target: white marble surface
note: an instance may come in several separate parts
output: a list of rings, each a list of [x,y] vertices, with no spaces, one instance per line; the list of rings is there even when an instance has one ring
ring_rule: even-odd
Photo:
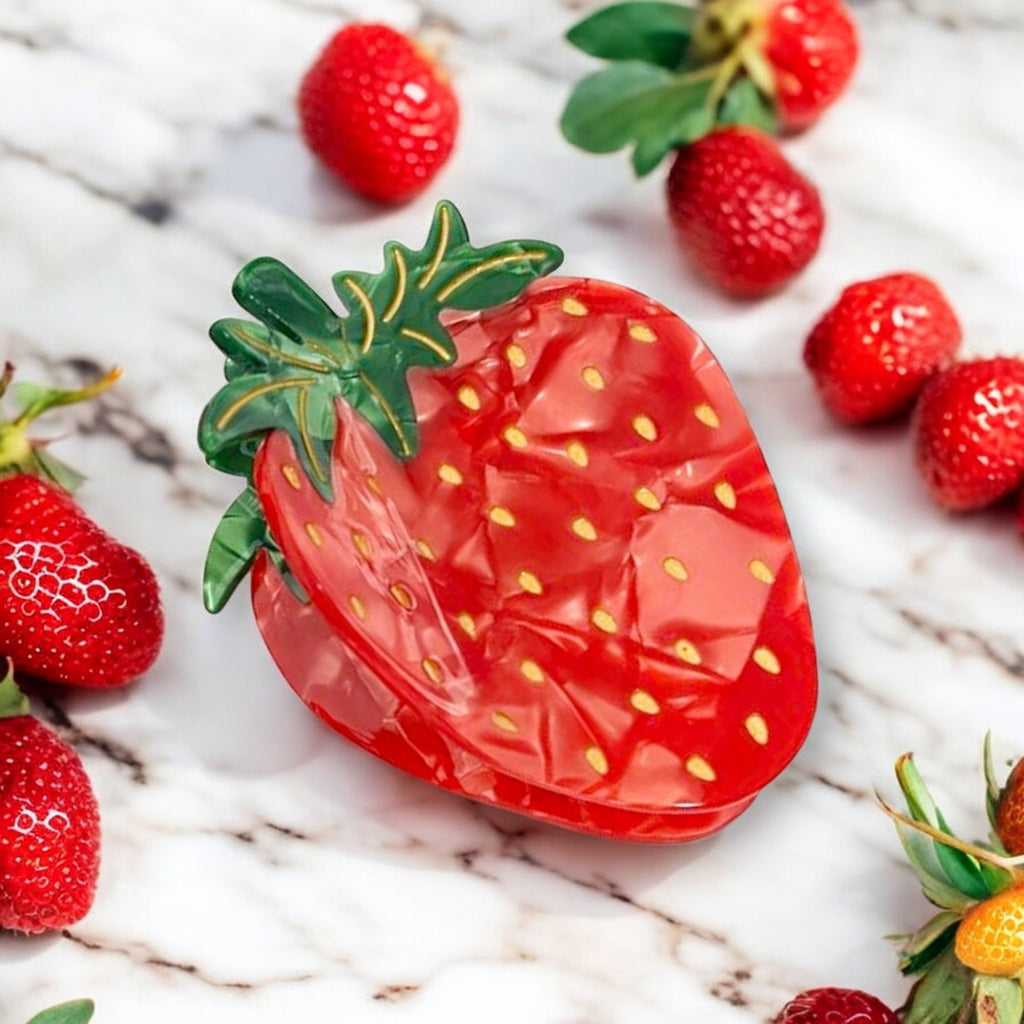
[[[66,415],[61,453],[91,475],[81,499],[101,523],[148,554],[163,580],[168,616],[167,648],[151,673],[128,692],[47,696],[36,709],[78,747],[99,792],[105,827],[102,879],[93,913],[63,936],[0,939],[0,1019],[17,1024],[55,1000],[92,995],[101,1024],[306,1021],[580,1024],[747,1024],[767,1020],[794,991],[816,984],[861,985],[896,1003],[907,990],[884,935],[912,928],[927,914],[872,790],[890,786],[894,756],[914,748],[958,826],[982,830],[979,746],[990,725],[1005,756],[1024,753],[1024,547],[1008,510],[954,520],[932,508],[911,470],[906,430],[844,431],[822,414],[799,360],[809,325],[848,280],[906,266],[935,276],[965,322],[968,353],[1024,352],[1019,316],[1024,305],[1024,122],[1020,117],[1024,20],[1017,0],[861,0],[855,7],[865,52],[852,92],[813,132],[787,143],[791,156],[822,188],[830,220],[821,256],[787,292],[761,304],[735,305],[696,285],[675,253],[663,216],[658,175],[635,187],[622,157],[586,157],[561,142],[554,124],[572,78],[588,66],[559,40],[585,2],[445,0],[0,0],[0,351],[29,379],[76,380],[93,365],[123,364],[125,379],[98,407]],[[274,252],[322,287],[337,266],[376,265],[384,239],[419,239],[438,195],[456,200],[480,239],[539,234],[565,247],[567,272],[613,278],[651,293],[693,322],[733,377],[773,466],[807,575],[823,670],[820,711],[808,743],[786,774],[720,836],[692,847],[645,849],[586,839],[462,802],[398,775],[329,734],[291,695],[264,653],[243,599],[215,619],[201,609],[199,581],[206,542],[236,484],[206,469],[192,440],[199,409],[220,379],[220,358],[205,336],[210,320],[232,312],[229,283],[245,258]],[[354,15],[382,18],[441,40],[466,112],[458,154],[430,194],[404,210],[381,212],[348,197],[315,168],[295,135],[295,81],[331,30]]]

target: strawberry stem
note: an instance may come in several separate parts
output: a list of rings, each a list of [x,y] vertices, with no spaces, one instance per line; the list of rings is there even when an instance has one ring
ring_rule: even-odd
[[[28,427],[37,418],[51,409],[88,400],[109,388],[121,375],[121,368],[115,368],[97,380],[79,389],[59,389],[23,384],[17,388],[23,406],[14,418],[0,423],[0,474],[25,473],[51,481],[71,492],[81,481],[81,476],[45,452],[46,442],[32,439],[28,435]],[[14,365],[6,363],[0,379],[0,399],[7,393],[14,375]]]
[[[7,673],[0,682],[0,720],[8,718],[18,717],[30,714],[30,708],[28,699],[22,692],[15,681],[13,662],[7,658]]]

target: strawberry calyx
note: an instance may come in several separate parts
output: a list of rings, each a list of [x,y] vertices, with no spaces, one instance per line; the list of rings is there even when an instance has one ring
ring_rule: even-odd
[[[24,716],[30,714],[30,707],[28,699],[15,682],[13,661],[6,659],[7,669],[6,673],[0,682],[0,720]]]
[[[901,941],[899,965],[902,974],[918,977],[901,1012],[902,1024],[1019,1024],[1024,1016],[1024,1004],[1020,979],[977,970],[958,955],[957,936],[966,918],[989,901],[1024,884],[1024,857],[1009,857],[998,843],[967,842],[954,835],[909,753],[896,760],[895,772],[907,809],[903,813],[879,797],[882,808],[896,825],[897,832],[925,896],[939,911],[912,935],[897,936]],[[990,745],[985,739],[986,777],[990,778]],[[986,799],[991,802],[991,782]]]
[[[706,0],[697,8],[671,3],[631,0],[598,10],[568,31],[567,41],[589,55],[609,61],[608,66],[583,78],[574,88],[561,116],[560,127],[567,141],[588,152],[607,153],[632,145],[632,166],[638,177],[650,173],[672,150],[693,142],[723,125],[748,125],[774,134],[779,126],[774,73],[764,55],[766,17],[761,0]]]
[[[82,475],[50,454],[48,448],[50,441],[31,438],[28,433],[30,425],[40,416],[51,409],[90,400],[110,387],[122,375],[120,368],[115,367],[104,376],[82,388],[74,389],[58,389],[23,383],[13,386],[22,407],[13,419],[0,422],[0,475],[6,476],[18,473],[26,473],[54,483],[66,491],[73,492],[82,482]],[[15,371],[14,366],[8,362],[0,375],[0,400],[10,391]]]
[[[415,456],[419,444],[417,418],[406,376],[414,367],[441,369],[454,363],[458,353],[440,317],[445,310],[483,310],[514,298],[533,280],[554,270],[563,260],[560,248],[536,240],[512,240],[478,248],[471,245],[464,219],[451,202],[439,202],[424,247],[416,251],[394,240],[385,246],[382,272],[343,271],[333,276],[333,289],[347,311],[340,316],[310,287],[280,261],[265,256],[251,261],[237,274],[232,291],[237,302],[260,322],[232,318],[219,320],[210,329],[211,338],[225,355],[225,384],[206,405],[199,423],[199,445],[212,468],[247,479],[247,486],[226,512],[213,537],[204,574],[204,599],[211,612],[222,608],[260,549],[266,549],[279,569],[287,568],[264,520],[251,480],[255,456],[265,435],[279,429],[289,434],[304,474],[325,500],[331,500],[331,454],[336,432],[335,402],[346,401],[376,431],[396,457],[404,461]]]

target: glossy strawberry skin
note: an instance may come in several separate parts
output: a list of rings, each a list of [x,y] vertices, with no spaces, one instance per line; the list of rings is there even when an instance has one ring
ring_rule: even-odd
[[[817,189],[786,160],[774,139],[754,128],[722,128],[677,151],[667,182],[668,211],[680,245],[696,268],[725,292],[740,297],[757,297],[780,289],[803,269],[818,251],[824,227],[824,212]]]
[[[962,964],[982,974],[1000,977],[1014,976],[1024,969],[1024,886],[1018,884],[984,900],[967,911],[957,928],[955,939],[956,956]]]
[[[152,665],[161,646],[164,625],[158,584],[151,568],[138,553],[122,545],[96,526],[66,492],[33,476],[19,474],[0,479],[0,654],[11,659],[20,671],[54,682],[94,688],[121,686],[139,677]]]
[[[860,990],[832,987],[825,987],[806,991],[793,998],[780,1012],[773,1024],[897,1024],[897,1015],[876,997]]]
[[[380,203],[404,203],[423,191],[450,157],[459,125],[459,104],[450,83],[433,61],[408,38],[385,25],[358,23],[343,28],[330,41],[303,78],[298,99],[302,133],[310,149],[324,165],[357,192]]]
[[[1021,759],[1012,769],[1001,791],[997,802],[995,823],[997,836],[1007,852],[1014,856],[1024,854],[1024,759]]]
[[[967,511],[982,508],[1014,493],[1024,479],[1024,360],[1010,356],[960,362],[932,376],[924,386],[916,407],[913,424],[916,465],[933,499],[942,507],[951,511]]]
[[[327,721],[376,755],[445,788],[591,833],[651,842],[677,842],[707,834],[735,817],[791,758],[809,727],[815,696],[814,660],[801,577],[774,489],[735,395],[702,344],[677,317],[636,293],[600,282],[552,279],[492,312],[447,321],[461,358],[449,374],[419,374],[411,381],[421,434],[421,453],[402,466],[343,404],[334,455],[334,503],[325,503],[297,471],[294,450],[281,432],[264,441],[253,475],[268,522],[313,605],[300,607],[265,568],[254,575],[257,621],[272,653],[298,693]]]
[[[825,405],[839,420],[856,425],[887,420],[908,412],[928,377],[951,363],[963,337],[958,318],[939,288],[930,280],[914,273],[897,273],[849,285],[813,328],[805,343],[804,359]]]
[[[764,54],[773,69],[775,78],[775,98],[782,126],[791,130],[807,128],[846,90],[858,60],[859,44],[855,24],[841,0],[766,0]]]
[[[75,751],[49,729],[28,714],[0,720],[0,928],[32,933],[67,927],[83,918],[93,904],[99,869],[100,824],[97,804],[88,777]]]

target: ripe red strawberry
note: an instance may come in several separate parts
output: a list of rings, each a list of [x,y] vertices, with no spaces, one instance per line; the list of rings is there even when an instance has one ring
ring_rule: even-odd
[[[895,1013],[875,996],[859,990],[833,987],[824,987],[805,991],[786,1004],[775,1019],[774,1024],[897,1024],[898,1019]]]
[[[299,96],[299,111],[303,135],[312,152],[355,191],[381,203],[400,203],[423,191],[448,159],[454,144],[459,122],[459,104],[450,83],[433,59],[412,40],[385,25],[356,23],[337,32],[303,78]]]
[[[560,120],[566,140],[588,152],[605,153],[633,145],[632,165],[639,176],[650,172],[670,152],[720,127],[739,124],[771,131],[807,128],[846,90],[857,60],[859,48],[855,26],[841,0],[703,0],[698,4],[618,3],[591,14],[569,31],[568,40],[582,51],[611,63],[582,79],[573,90]]]
[[[782,287],[806,266],[818,249],[824,225],[824,212],[816,188],[790,165],[770,136],[752,129],[726,127],[678,151],[667,184],[668,209],[680,244],[696,268],[729,294],[746,297],[760,296]]]
[[[840,0],[763,0],[751,5],[752,33],[763,32],[763,52],[771,71],[772,89],[781,124],[788,129],[808,128],[844,92],[852,76],[858,58],[859,46],[855,25],[847,9]],[[718,6],[728,8],[729,4],[717,0]]]
[[[836,417],[848,423],[861,424],[886,420],[908,411],[930,374],[951,364],[963,336],[959,321],[940,289],[930,280],[915,273],[896,273],[850,285],[844,289],[837,302],[820,318],[805,342],[804,359],[825,405]]]
[[[116,371],[93,386],[76,391],[28,388],[26,405],[14,420],[0,424],[0,656],[12,659],[19,670],[50,681],[90,687],[112,687],[131,682],[149,668],[159,651],[164,630],[157,578],[142,556],[114,540],[93,523],[58,482],[75,483],[76,475],[53,458],[41,443],[26,438],[26,426],[47,409],[88,398],[109,385],[119,375]],[[0,396],[8,387],[13,371],[9,365],[0,381]]]
[[[985,772],[987,784],[987,805],[990,822],[1002,848],[1012,856],[1024,855],[1024,758],[1020,759],[1013,767],[1004,783],[1000,784],[996,779],[989,741],[985,742]]]
[[[1024,360],[1012,357],[999,357],[961,362],[932,376],[922,389],[913,422],[916,464],[934,501],[948,510],[963,511],[982,508],[1014,493],[1024,480]]]
[[[89,780],[75,751],[29,713],[28,703],[16,687],[11,671],[0,684],[0,928],[31,933],[66,927],[82,919],[92,906],[98,877],[100,833],[99,813]]]
[[[558,264],[560,252],[530,240],[472,249],[458,211],[442,202],[424,250],[388,243],[383,274],[340,273],[333,282],[351,310],[343,319],[276,260],[256,260],[235,279],[235,298],[265,323],[220,320],[210,333],[227,356],[227,384],[205,409],[199,436],[210,463],[249,481],[214,538],[207,569],[207,603],[216,611],[257,555],[253,599],[264,639],[291,684],[318,714],[365,749],[439,786],[586,832],[645,841],[679,841],[712,832],[740,813],[794,755],[808,729],[815,701],[815,662],[801,574],[774,487],[742,408],[720,368],[692,330],[663,306],[620,286],[575,278],[525,284]]]

